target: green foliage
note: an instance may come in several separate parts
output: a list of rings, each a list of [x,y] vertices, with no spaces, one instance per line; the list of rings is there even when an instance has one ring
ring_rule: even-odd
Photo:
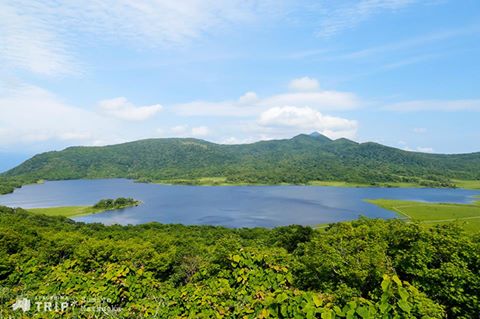
[[[102,199],[93,206],[94,209],[111,210],[115,209],[119,209],[132,206],[137,206],[140,202],[132,198],[128,198],[120,197],[116,199]]]
[[[306,227],[299,225],[293,225],[289,226],[284,226],[275,228],[272,232],[273,243],[278,246],[285,248],[290,254],[297,248],[299,244],[304,243],[310,241],[313,235],[313,229],[310,227]]]
[[[289,226],[270,230],[261,228],[245,229],[230,229],[221,227],[150,224],[126,226],[77,223],[65,218],[31,214],[23,210],[0,207],[0,317],[27,318],[442,318],[473,318],[478,315],[480,288],[480,237],[471,236],[452,226],[426,228],[396,220],[389,221],[362,219],[352,222],[334,224],[319,232],[303,226]],[[41,297],[63,296],[76,305],[65,310],[42,312],[33,309],[26,313],[12,310],[12,305],[20,295],[34,301]],[[103,309],[100,313],[84,309]]]
[[[359,144],[345,139],[331,140],[323,136],[311,136],[303,134],[288,140],[263,141],[251,144],[237,145],[220,145],[196,139],[152,139],[102,147],[71,147],[59,152],[49,152],[37,155],[15,168],[3,174],[0,180],[0,193],[12,191],[14,187],[40,179],[57,180],[87,178],[110,178],[114,177],[129,178],[146,182],[155,182],[201,184],[205,183],[220,184],[279,184],[283,183],[298,184],[339,181],[367,185],[416,185],[432,187],[456,187],[452,179],[471,180],[480,180],[480,153],[457,155],[440,155],[409,152],[373,143],[365,143]]]
[[[19,188],[23,186],[23,185],[30,184],[34,183],[38,181],[38,179],[30,177],[6,177],[0,176],[0,194],[4,194],[11,193],[16,189],[14,188]]]

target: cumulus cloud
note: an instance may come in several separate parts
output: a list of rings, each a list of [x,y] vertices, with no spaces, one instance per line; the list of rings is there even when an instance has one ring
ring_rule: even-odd
[[[283,106],[311,107],[323,111],[336,110],[334,111],[356,109],[360,104],[360,100],[354,93],[336,91],[318,90],[318,80],[307,77],[291,80],[289,87],[298,91],[296,92],[281,93],[261,98],[254,92],[247,92],[236,100],[227,100],[218,102],[204,101],[196,101],[174,105],[172,109],[176,113],[183,116],[215,116],[244,117],[255,116],[269,108]]]
[[[273,107],[261,113],[258,119],[258,124],[265,127],[271,127],[284,128],[282,127],[293,128],[300,132],[304,132],[317,131],[332,138],[345,137],[351,138],[355,136],[359,124],[356,121],[333,116],[325,115],[314,109],[309,107],[302,107],[284,106],[282,107]]]
[[[120,143],[145,138],[151,136],[151,128],[139,121],[158,111],[159,107],[134,107],[123,99],[106,100],[110,103],[101,103],[106,109],[100,108],[101,113],[91,108],[75,106],[66,102],[51,92],[37,86],[26,84],[16,84],[5,87],[0,87],[0,148],[5,147],[12,149],[17,148],[39,151],[56,149],[71,145],[102,145]],[[125,122],[124,118],[138,120],[135,122]],[[117,116],[112,116],[114,112]],[[201,128],[198,133],[202,133]]]
[[[78,143],[89,144],[93,141],[93,136],[101,136],[100,130],[113,128],[112,122],[92,112],[69,105],[50,92],[38,87],[30,85],[21,85],[14,88],[7,88],[0,96],[0,138],[0,144],[16,146],[26,143],[44,142],[49,140],[66,141]]]
[[[447,112],[464,111],[480,111],[480,99],[471,99],[467,100],[418,100],[395,103],[384,107],[389,110],[403,112],[428,111],[443,111]]]
[[[143,121],[152,117],[162,110],[162,106],[158,104],[146,106],[136,106],[131,103],[124,97],[120,97],[101,101],[98,104],[102,112],[108,115],[115,117],[119,119],[130,121]]]
[[[211,131],[209,127],[205,126],[199,126],[191,127],[188,125],[177,125],[167,129],[161,128],[157,129],[157,134],[164,137],[204,137],[210,135]]]
[[[308,77],[303,77],[301,78],[294,79],[289,83],[289,87],[291,90],[298,91],[315,91],[319,89],[319,83],[316,79]]]
[[[358,107],[360,103],[358,98],[354,94],[346,92],[330,91],[322,91],[318,92],[307,92],[289,93],[274,95],[263,99],[260,104],[268,107],[292,105],[297,106],[307,106],[322,110],[350,110]]]
[[[246,105],[256,103],[259,99],[256,93],[251,91],[250,91],[241,96],[238,100],[238,104],[242,105]]]

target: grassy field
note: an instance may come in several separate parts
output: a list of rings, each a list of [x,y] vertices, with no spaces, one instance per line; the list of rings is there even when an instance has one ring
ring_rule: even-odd
[[[109,210],[116,210],[125,208],[133,206],[138,206],[141,202],[136,200],[135,203],[129,204],[123,206],[113,207],[103,208],[105,207],[83,206],[65,206],[59,207],[37,208],[32,208],[26,209],[30,212],[37,214],[43,214],[49,216],[54,216],[75,217],[87,215],[94,214],[102,212]]]
[[[36,208],[26,209],[29,211],[36,214],[42,214],[50,216],[56,216],[73,217],[92,214],[97,213],[105,211],[101,209],[96,209],[90,206],[65,206],[63,207]]]
[[[356,183],[350,182],[328,181],[312,181],[307,184],[313,186],[322,186],[345,187],[376,187],[397,188],[401,187],[408,188],[416,188],[425,187],[418,184],[412,183],[378,183],[374,184]]]
[[[453,180],[453,181],[457,186],[458,188],[473,189],[480,189],[480,180]]]
[[[228,186],[271,185],[293,185],[288,183],[278,184],[246,183],[236,183],[228,182],[226,177],[203,177],[196,179],[182,179],[160,180],[154,181],[154,183],[162,184],[185,185],[208,186]],[[397,188],[422,188],[426,186],[415,183],[398,182],[382,183],[369,184],[367,183],[361,183],[338,181],[321,181],[310,181],[305,185],[312,186],[320,186],[343,187],[374,187]],[[470,180],[454,180],[455,185],[459,188],[472,189],[480,189],[480,181]]]
[[[459,222],[468,232],[476,232],[480,231],[480,201],[469,204],[432,203],[396,200],[379,199],[377,200],[367,200],[368,202],[389,210],[391,210],[411,220],[415,220],[427,225],[444,224],[454,222]]]
[[[238,183],[234,183],[228,182],[226,177],[203,177],[196,179],[180,179],[160,180],[156,180],[152,183],[160,184],[173,185],[184,185],[205,186],[242,186],[257,185],[261,184]]]

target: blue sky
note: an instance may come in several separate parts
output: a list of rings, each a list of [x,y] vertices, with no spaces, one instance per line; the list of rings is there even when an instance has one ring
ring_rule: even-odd
[[[480,152],[480,2],[476,0],[350,0],[346,1],[268,0],[187,0],[51,1],[1,0],[0,5],[0,170],[5,169],[38,152],[61,149],[71,145],[102,145],[153,137],[195,137],[221,143],[245,143],[263,139],[286,138],[305,132],[318,131],[332,138],[345,137],[361,142],[374,141],[408,150],[442,153]]]

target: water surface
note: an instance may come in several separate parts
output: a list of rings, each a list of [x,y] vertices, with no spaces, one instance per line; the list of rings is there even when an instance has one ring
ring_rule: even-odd
[[[143,202],[140,206],[75,218],[79,222],[98,222],[106,224],[137,224],[155,221],[163,223],[179,223],[189,225],[220,225],[230,227],[272,227],[293,224],[313,225],[354,219],[362,215],[374,218],[390,218],[397,217],[394,213],[365,202],[364,199],[376,199],[381,198],[436,202],[468,203],[473,200],[472,196],[480,193],[472,190],[455,189],[407,188],[360,188],[305,186],[201,186],[165,185],[138,183],[124,179],[48,181],[43,184],[27,185],[10,194],[0,196],[0,205],[28,208],[62,206],[91,205],[104,198],[132,197]]]

